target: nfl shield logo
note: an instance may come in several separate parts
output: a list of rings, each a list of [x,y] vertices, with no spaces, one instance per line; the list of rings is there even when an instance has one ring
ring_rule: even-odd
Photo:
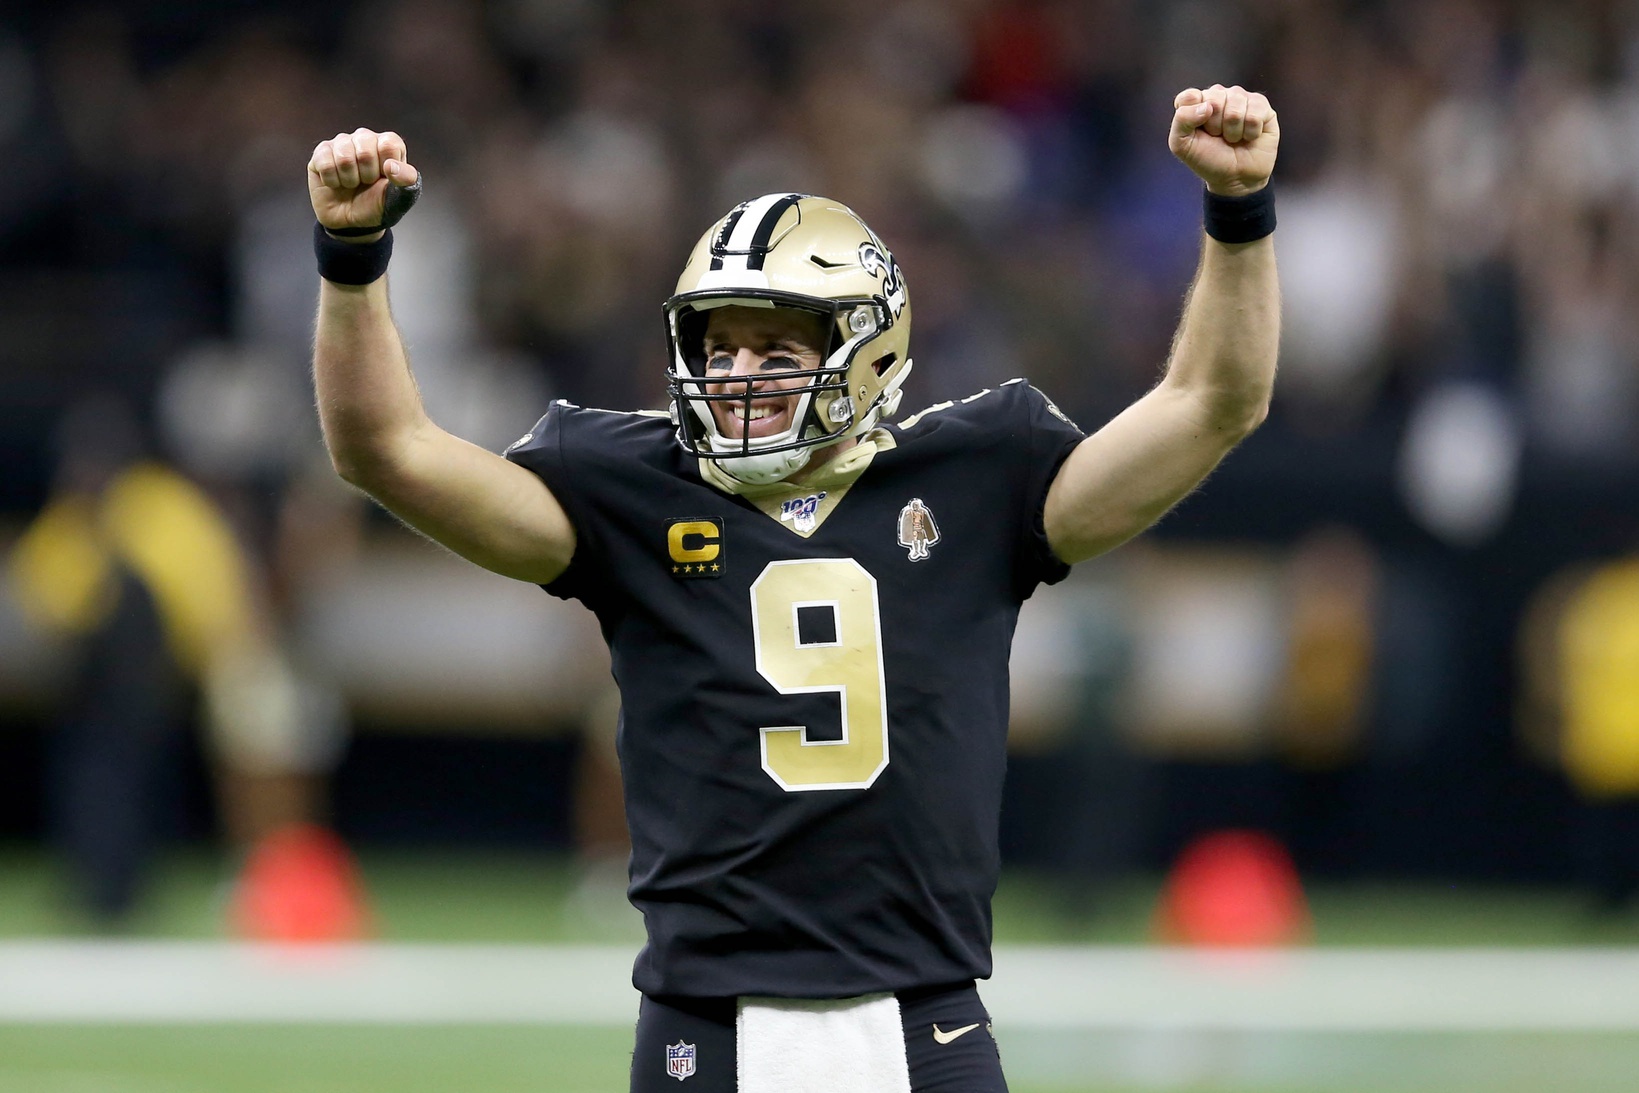
[[[696,1073],[696,1045],[685,1043],[680,1040],[677,1045],[666,1045],[667,1074],[681,1081]]]

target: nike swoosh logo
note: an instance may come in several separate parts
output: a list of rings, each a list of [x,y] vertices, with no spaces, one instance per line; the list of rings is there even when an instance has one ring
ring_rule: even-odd
[[[969,1032],[979,1027],[978,1023],[970,1024],[944,1033],[935,1022],[933,1026],[933,1037],[938,1044],[948,1044]]]

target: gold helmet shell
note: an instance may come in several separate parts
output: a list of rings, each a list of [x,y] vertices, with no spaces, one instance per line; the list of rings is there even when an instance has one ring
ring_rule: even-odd
[[[664,305],[670,352],[668,383],[679,441],[699,458],[714,460],[728,475],[753,484],[781,480],[804,466],[815,449],[863,434],[897,409],[901,387],[911,368],[908,345],[911,312],[905,283],[893,256],[864,222],[846,206],[820,197],[784,192],[741,203],[709,229],[693,249],[673,295]],[[752,379],[706,377],[703,341],[708,311],[730,305],[794,309],[823,316],[828,337],[820,367],[814,371],[788,430],[772,437],[732,438],[719,434],[711,409],[713,401],[750,399]]]

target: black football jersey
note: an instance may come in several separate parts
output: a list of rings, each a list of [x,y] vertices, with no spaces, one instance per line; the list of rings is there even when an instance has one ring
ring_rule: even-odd
[[[507,456],[541,476],[567,511],[578,534],[573,562],[547,591],[584,602],[601,622],[622,698],[619,748],[632,841],[630,898],[644,915],[649,942],[637,960],[633,983],[646,994],[845,997],[988,977],[1009,696],[1008,659],[1019,606],[1035,587],[1068,574],[1047,546],[1040,518],[1051,477],[1082,435],[1044,396],[1020,380],[886,427],[864,472],[842,487],[792,487],[777,505],[727,493],[708,483],[664,416],[555,405]]]

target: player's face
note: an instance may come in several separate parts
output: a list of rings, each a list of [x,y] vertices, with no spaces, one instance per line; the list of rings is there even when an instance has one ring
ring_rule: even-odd
[[[820,367],[825,345],[825,321],[818,315],[789,309],[728,306],[711,310],[704,337],[707,377],[753,378],[749,420],[746,403],[735,399],[712,402],[712,410],[720,434],[729,438],[772,436],[791,428],[802,390],[811,381],[802,373]],[[707,393],[744,394],[744,383],[706,384]]]

